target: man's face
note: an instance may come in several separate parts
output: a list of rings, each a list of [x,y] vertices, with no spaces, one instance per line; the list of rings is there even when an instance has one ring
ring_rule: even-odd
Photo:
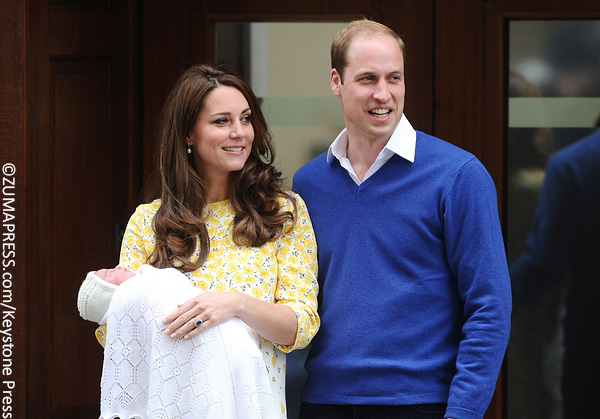
[[[385,144],[400,121],[403,112],[405,91],[404,76],[404,63],[402,54],[397,43],[392,37],[385,35],[369,36],[359,35],[351,42],[347,55],[347,65],[343,74],[343,82],[336,69],[332,70],[330,79],[333,95],[340,97],[344,117],[350,140],[355,141],[381,142]]]

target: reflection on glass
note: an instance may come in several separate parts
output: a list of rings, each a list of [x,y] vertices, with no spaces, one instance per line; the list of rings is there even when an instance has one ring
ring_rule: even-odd
[[[309,160],[324,152],[344,126],[338,99],[332,95],[329,83],[330,64],[329,47],[332,39],[348,22],[217,22],[215,40],[216,62],[232,66],[249,81],[255,93],[261,100],[264,113],[273,134],[277,155],[276,166],[282,171],[286,188],[291,188],[292,177],[296,170]]]
[[[509,419],[551,419],[593,417],[592,402],[600,390],[600,358],[597,354],[600,343],[600,303],[600,246],[596,243],[600,234],[600,161],[600,131],[596,130],[600,116],[600,21],[513,21],[510,25],[509,68],[509,94],[507,228],[507,255],[510,267],[514,301],[513,324],[507,359],[507,403]]]

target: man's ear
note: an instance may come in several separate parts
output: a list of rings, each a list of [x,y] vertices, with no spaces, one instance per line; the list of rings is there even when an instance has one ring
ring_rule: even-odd
[[[330,77],[330,83],[332,91],[332,92],[335,96],[340,97],[341,95],[341,88],[342,82],[341,77],[335,68],[331,70]]]

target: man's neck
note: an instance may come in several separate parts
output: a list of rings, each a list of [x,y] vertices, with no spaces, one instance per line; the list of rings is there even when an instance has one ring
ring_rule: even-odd
[[[383,141],[354,140],[348,136],[348,143],[346,151],[346,155],[352,166],[358,178],[362,181],[368,170],[373,164],[384,147],[387,143],[387,140]]]

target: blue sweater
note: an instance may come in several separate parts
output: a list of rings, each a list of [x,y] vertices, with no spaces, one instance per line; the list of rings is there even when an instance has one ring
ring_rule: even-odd
[[[335,157],[328,163],[324,154],[309,162],[295,174],[293,189],[301,195],[308,206],[318,243],[321,329],[314,339],[306,364],[309,375],[303,391],[302,401],[323,404],[405,405],[429,403],[448,403],[446,417],[481,419],[491,399],[508,340],[511,308],[510,285],[493,181],[483,166],[473,155],[437,138],[418,132],[414,164],[395,154],[378,172],[357,186]]]

